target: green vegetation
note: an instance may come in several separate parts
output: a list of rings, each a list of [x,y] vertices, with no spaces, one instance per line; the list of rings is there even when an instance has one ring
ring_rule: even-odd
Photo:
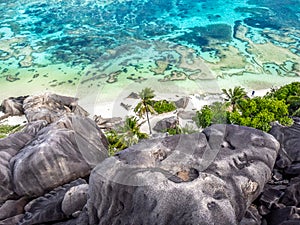
[[[233,112],[229,113],[229,121],[234,124],[256,128],[268,132],[271,128],[271,122],[278,121],[280,124],[288,126],[292,124],[293,120],[289,118],[288,107],[284,100],[279,100],[275,98],[257,97],[251,99],[244,99],[240,101],[240,105],[238,110]]]
[[[270,93],[268,93],[266,97],[271,98],[276,98],[276,99],[285,101],[286,105],[287,103],[288,105],[289,114],[293,116],[299,116],[300,114],[300,82],[293,82],[293,83],[283,86],[276,90],[277,89],[273,89]]]
[[[175,105],[173,102],[170,102],[166,100],[161,100],[159,101],[152,101],[152,105],[154,110],[159,114],[160,114],[173,111],[176,110],[176,106]]]
[[[109,155],[114,155],[118,152],[134,144],[138,143],[139,140],[142,139],[148,138],[148,135],[144,133],[140,132],[140,128],[141,124],[138,124],[138,121],[136,117],[127,117],[125,120],[124,125],[115,130],[111,130],[105,133],[109,143]]]
[[[196,126],[204,128],[209,126],[212,124],[224,123],[228,123],[228,116],[229,112],[227,111],[228,105],[228,103],[216,102],[212,103],[212,105],[205,105],[201,110],[196,112],[196,116],[192,119],[196,122]]]
[[[170,133],[169,134],[169,135],[184,134],[191,134],[197,132],[197,130],[194,130],[192,126],[186,125],[184,127],[176,126],[176,128],[170,128],[165,131],[166,132]]]
[[[244,98],[247,97],[246,92],[243,87],[236,87],[233,89],[228,89],[230,90],[222,89],[222,91],[225,95],[226,96],[225,101],[230,103],[232,107],[233,111],[235,111],[239,105],[240,101]]]
[[[225,95],[225,102],[215,102],[210,105],[205,105],[201,110],[196,112],[196,115],[193,119],[196,123],[198,127],[204,128],[213,124],[228,123],[251,127],[268,132],[271,128],[271,123],[277,121],[281,124],[287,126],[291,125],[294,121],[289,116],[300,116],[300,82],[295,82],[282,87],[276,90],[274,89],[264,97],[257,97],[251,98],[247,97],[244,89],[240,87],[235,87],[234,89],[222,90]],[[110,155],[113,155],[117,152],[137,143],[140,139],[147,138],[147,134],[140,132],[140,126],[136,117],[130,117],[126,119],[124,126],[120,127],[116,130],[106,132],[107,137],[110,144]],[[149,118],[149,113],[161,113],[173,111],[177,108],[174,103],[164,100],[158,101],[152,100],[155,96],[154,91],[150,88],[144,88],[139,94],[141,100],[134,110],[139,117],[143,117],[146,113],[150,134],[152,133]],[[185,127],[176,126],[175,128],[171,128],[166,130],[170,135],[181,134],[186,134],[198,132],[187,126]]]
[[[151,103],[151,98],[152,100],[155,96],[154,92],[155,91],[150,88],[144,88],[139,94],[139,96],[141,100],[137,105],[134,110],[135,114],[136,113],[141,119],[145,113],[146,115],[149,128],[149,133],[152,134],[152,132],[149,117],[149,113],[155,113],[155,111]]]
[[[4,138],[8,136],[10,134],[15,133],[21,130],[24,126],[18,125],[13,125],[15,126],[9,125],[0,125],[0,138]]]
[[[283,86],[277,90],[273,90],[264,97],[256,97],[251,99],[247,97],[244,89],[240,87],[235,87],[234,89],[222,90],[226,97],[225,99],[226,103],[215,102],[211,105],[205,106],[199,111],[197,111],[196,116],[193,118],[198,127],[204,128],[212,124],[221,123],[227,123],[234,124],[256,128],[268,132],[271,128],[271,123],[277,121],[281,124],[287,126],[291,125],[294,121],[289,116],[300,116],[300,82],[296,82]],[[230,103],[232,108],[228,107]]]
[[[149,117],[149,113],[153,114],[156,113],[160,114],[173,111],[177,109],[174,103],[166,100],[161,100],[157,101],[152,99],[155,97],[154,91],[150,88],[144,88],[139,94],[139,96],[141,100],[137,105],[134,110],[134,111],[141,119],[146,113],[146,116],[149,128],[149,133],[152,134],[151,126],[150,124]]]

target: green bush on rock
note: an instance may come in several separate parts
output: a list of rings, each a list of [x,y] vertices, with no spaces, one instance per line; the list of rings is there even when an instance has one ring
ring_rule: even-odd
[[[9,134],[17,132],[21,130],[24,126],[18,125],[0,125],[0,138],[4,138],[8,136]]]

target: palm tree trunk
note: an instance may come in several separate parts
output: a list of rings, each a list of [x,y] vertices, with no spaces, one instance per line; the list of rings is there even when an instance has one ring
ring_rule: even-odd
[[[150,122],[148,113],[148,109],[147,105],[145,105],[146,111],[146,115],[149,128],[149,133],[151,136],[152,132]]]

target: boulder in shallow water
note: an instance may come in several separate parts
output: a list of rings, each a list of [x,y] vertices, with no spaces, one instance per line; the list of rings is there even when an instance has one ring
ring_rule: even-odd
[[[279,148],[279,144],[274,137],[261,131],[250,128],[231,125],[214,125],[199,133],[188,135],[179,135],[151,140],[146,140],[121,152],[117,156],[106,159],[93,170],[90,177],[89,190],[90,197],[87,204],[90,224],[176,224],[216,224],[223,225],[238,224],[242,219],[246,211],[253,201],[261,192],[265,184],[271,177],[271,173]]]

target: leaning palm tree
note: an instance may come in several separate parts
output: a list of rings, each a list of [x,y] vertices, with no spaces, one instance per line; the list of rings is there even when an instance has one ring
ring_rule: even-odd
[[[124,122],[124,126],[120,126],[115,130],[111,130],[107,132],[106,131],[106,136],[109,142],[109,154],[110,156],[114,155],[118,152],[134,144],[137,144],[140,139],[143,139],[148,138],[148,134],[140,132],[140,126],[143,124],[139,124],[138,121],[136,117],[127,117]]]
[[[152,134],[152,132],[149,117],[149,112],[151,113],[155,113],[155,111],[153,107],[152,108],[151,99],[153,99],[155,97],[154,90],[153,90],[150,88],[145,88],[139,93],[139,97],[141,100],[137,105],[134,110],[135,113],[141,118],[146,114],[148,124],[149,128],[149,133]]]
[[[138,143],[139,140],[147,138],[149,136],[145,133],[142,133],[140,130],[140,126],[143,124],[139,124],[137,118],[135,117],[127,117],[124,123],[124,127],[120,127],[119,132],[120,142],[125,144],[126,147],[132,146],[134,144]]]
[[[230,88],[229,90],[223,89],[222,88],[222,92],[226,95],[225,101],[230,102],[231,105],[234,112],[237,108],[238,105],[239,107],[239,103],[246,95],[247,97],[246,92],[243,87],[238,86],[233,89]]]

